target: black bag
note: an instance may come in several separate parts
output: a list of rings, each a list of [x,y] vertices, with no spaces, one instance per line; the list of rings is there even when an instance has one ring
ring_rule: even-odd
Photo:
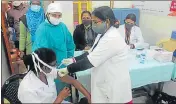
[[[152,99],[154,103],[155,104],[176,104],[176,97],[174,96],[169,95],[166,93],[160,91],[156,91],[154,95],[153,94]]]
[[[77,104],[88,104],[88,100],[85,96],[84,98],[81,98],[79,103]]]

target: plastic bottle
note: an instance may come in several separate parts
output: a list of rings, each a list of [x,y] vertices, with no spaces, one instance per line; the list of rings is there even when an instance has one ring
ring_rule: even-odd
[[[143,64],[145,63],[146,59],[146,51],[147,50],[143,49],[140,55],[140,63]]]

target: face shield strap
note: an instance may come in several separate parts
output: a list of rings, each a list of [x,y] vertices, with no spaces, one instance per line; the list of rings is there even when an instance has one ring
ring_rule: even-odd
[[[40,72],[42,72],[46,75],[48,74],[46,73],[41,69],[38,58],[37,61],[38,59],[38,63],[35,62],[35,58],[36,58],[34,54],[32,54],[34,66],[35,69],[38,77],[39,74],[37,68],[38,68]]]
[[[33,56],[32,54],[32,58],[34,65],[34,66],[37,76],[39,76],[36,63],[35,60],[34,54]]]
[[[38,55],[33,52],[34,53],[32,53],[37,60],[45,66],[51,69],[53,69],[55,68],[51,66],[42,61],[38,56]]]

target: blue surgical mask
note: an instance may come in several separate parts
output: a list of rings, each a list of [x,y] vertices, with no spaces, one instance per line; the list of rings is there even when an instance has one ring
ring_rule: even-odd
[[[35,12],[39,12],[41,8],[41,6],[37,5],[31,5],[31,10]]]
[[[92,28],[94,32],[100,34],[104,34],[107,28],[106,23],[106,22],[101,23],[103,24],[98,25],[94,23],[92,23]]]

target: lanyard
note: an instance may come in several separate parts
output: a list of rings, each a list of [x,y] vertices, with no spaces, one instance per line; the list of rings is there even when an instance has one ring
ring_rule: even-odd
[[[99,39],[95,45],[93,47],[91,51],[91,53],[98,44],[100,40],[104,35],[101,35]]]

